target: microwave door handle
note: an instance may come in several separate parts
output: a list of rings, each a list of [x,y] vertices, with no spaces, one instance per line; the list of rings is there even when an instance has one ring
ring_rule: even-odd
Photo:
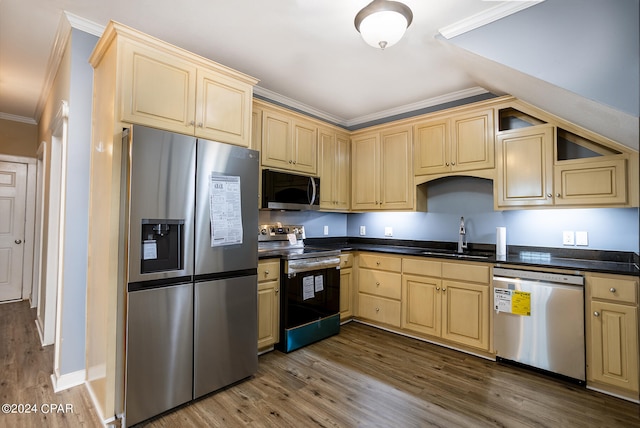
[[[313,205],[315,203],[317,190],[316,189],[316,185],[315,181],[313,177],[310,177],[309,179],[311,184],[312,190],[312,195],[310,199],[309,198],[310,204],[311,205]]]

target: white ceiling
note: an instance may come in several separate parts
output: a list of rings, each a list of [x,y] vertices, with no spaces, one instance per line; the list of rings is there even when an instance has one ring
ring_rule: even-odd
[[[85,26],[84,30],[98,34],[110,19],[117,21],[260,79],[256,93],[285,101],[289,104],[336,123],[349,126],[406,111],[464,98],[486,92],[451,58],[451,52],[433,37],[446,26],[451,31],[464,31],[470,21],[472,26],[513,12],[536,2],[469,0],[403,0],[413,11],[414,19],[405,36],[398,44],[383,51],[367,46],[353,26],[354,16],[371,0],[271,0],[70,0],[0,0],[0,117],[36,123],[41,113],[43,92],[52,76],[51,63],[55,37],[63,17]]]

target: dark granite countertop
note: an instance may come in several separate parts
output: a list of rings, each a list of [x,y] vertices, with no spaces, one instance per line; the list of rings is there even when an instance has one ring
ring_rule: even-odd
[[[363,251],[380,252],[394,254],[440,258],[446,260],[459,260],[489,263],[496,266],[507,265],[562,269],[636,276],[640,276],[639,261],[638,254],[631,252],[555,248],[540,247],[507,246],[508,253],[505,258],[498,259],[495,255],[495,245],[489,244],[469,244],[468,250],[462,255],[456,255],[457,243],[452,242],[399,240],[368,238],[307,238],[304,245],[351,251]]]

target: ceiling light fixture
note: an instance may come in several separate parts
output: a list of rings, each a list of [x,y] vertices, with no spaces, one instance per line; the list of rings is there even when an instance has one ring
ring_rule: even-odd
[[[411,23],[413,18],[413,14],[410,8],[404,4],[396,1],[382,0],[373,0],[371,3],[358,12],[355,18],[354,23],[357,30],[361,35],[365,42],[371,46],[382,49],[392,46],[400,40]]]

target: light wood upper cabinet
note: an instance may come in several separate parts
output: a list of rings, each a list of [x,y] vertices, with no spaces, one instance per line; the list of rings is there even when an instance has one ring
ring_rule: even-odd
[[[638,160],[625,149],[569,124],[564,123],[565,129],[551,123],[545,123],[530,114],[509,108],[499,110],[501,128],[496,137],[496,155],[497,159],[496,178],[494,182],[495,209],[538,206],[594,207],[617,206],[633,206],[638,204],[638,183],[631,178],[638,175]]]
[[[542,125],[511,132],[504,132],[499,134],[496,139],[497,167],[497,176],[494,184],[497,203],[497,207],[544,205],[553,205],[553,161],[554,127],[549,125]]]
[[[278,111],[274,111],[264,108],[263,112],[262,125],[262,140],[261,161],[263,167],[272,167],[306,174],[315,175],[317,171],[317,125],[310,121],[306,121],[295,116]]]
[[[127,40],[122,43],[121,57],[122,81],[120,100],[121,120],[130,123],[134,123],[247,147],[250,147],[252,89],[255,80],[238,79],[224,73],[227,69],[198,57],[184,53],[176,48],[170,48],[159,42],[152,44],[131,40]]]
[[[592,387],[635,400],[640,399],[640,371],[638,309],[638,278],[615,275],[595,274],[586,275],[586,336],[587,386]]]
[[[414,125],[415,143],[415,157],[414,166],[416,175],[451,173],[494,168],[494,120],[493,109],[489,108],[443,118],[424,121]]]
[[[351,181],[351,148],[349,134],[340,133],[329,129],[321,128],[319,131],[319,174],[321,181],[320,208],[323,210],[348,211],[350,207]]]
[[[415,205],[412,165],[412,132],[410,127],[404,126],[386,129],[380,132],[359,135],[353,138],[352,143],[352,210],[412,210]]]

